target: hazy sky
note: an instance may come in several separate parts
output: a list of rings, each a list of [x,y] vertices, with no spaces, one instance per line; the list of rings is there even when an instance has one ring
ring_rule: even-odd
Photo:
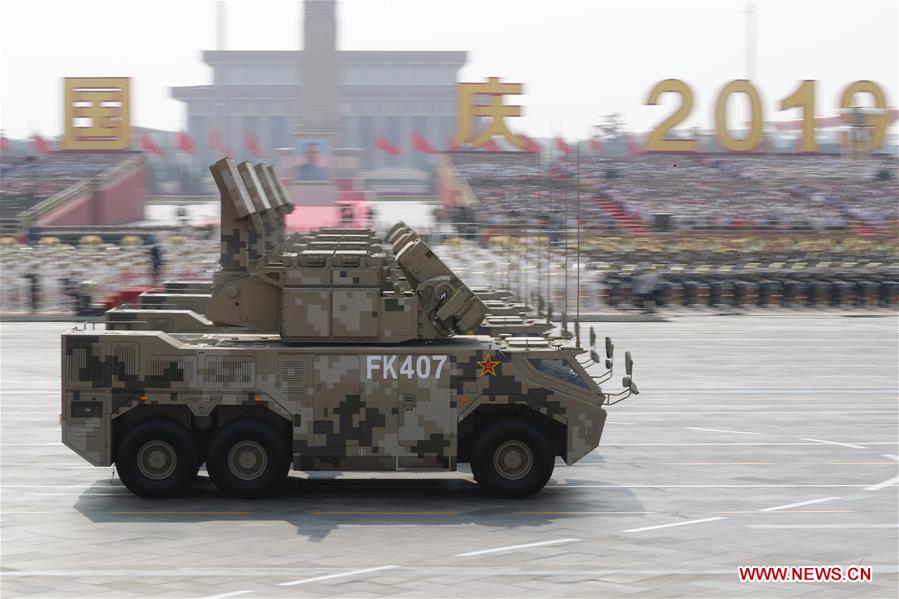
[[[683,125],[711,127],[716,93],[728,80],[746,77],[745,1],[685,2],[681,1],[439,0],[339,0],[339,48],[350,50],[468,50],[468,62],[459,80],[480,80],[490,75],[525,84],[524,110],[517,128],[539,137],[560,134],[570,138],[585,136],[606,114],[619,111],[635,130],[649,129],[673,111],[677,99],[669,94],[658,107],[643,105],[654,82],[675,77],[690,83],[695,97],[693,112]],[[67,76],[132,76],[134,124],[174,130],[186,127],[185,105],[170,98],[170,86],[210,84],[211,70],[202,63],[201,51],[215,48],[215,3],[210,1],[123,0],[93,1],[0,0],[0,124],[8,136],[23,137],[35,131],[54,136],[62,130],[61,78]],[[897,27],[897,2],[836,1],[754,2],[758,35],[755,83],[760,90],[766,121],[799,117],[799,111],[778,112],[778,104],[804,79],[819,79],[816,112],[820,115],[834,114],[842,87],[857,79],[872,79],[884,86],[890,106],[897,104]],[[294,0],[227,2],[226,49],[299,49],[302,7]],[[734,109],[744,114],[745,101],[733,99]]]

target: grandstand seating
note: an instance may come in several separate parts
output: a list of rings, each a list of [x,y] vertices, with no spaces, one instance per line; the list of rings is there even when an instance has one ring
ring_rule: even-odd
[[[20,218],[22,214],[34,208],[44,201],[64,192],[80,182],[101,176],[126,160],[134,156],[136,152],[55,152],[43,157],[20,157],[4,156],[0,168],[0,235],[13,234],[21,227]]]
[[[594,199],[597,204],[602,210],[611,215],[619,229],[625,230],[632,235],[645,235],[649,233],[649,230],[641,219],[626,213],[623,209],[607,198],[601,195],[597,195]]]
[[[635,235],[649,234],[654,213],[671,213],[675,230],[769,230],[842,231],[864,236],[889,235],[897,224],[898,160],[888,157],[871,157],[862,160],[830,155],[645,154],[625,159],[582,156],[576,165],[572,159],[543,166],[533,154],[513,153],[458,152],[449,154],[457,174],[465,180],[479,200],[479,222],[501,221],[514,227],[524,222],[515,215],[527,211],[526,204],[533,197],[541,198],[546,209],[558,208],[577,188],[594,193],[596,209],[582,215],[582,226],[615,227],[619,232]]]

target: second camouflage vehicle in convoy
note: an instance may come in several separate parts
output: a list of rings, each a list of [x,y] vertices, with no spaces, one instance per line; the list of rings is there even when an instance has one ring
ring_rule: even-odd
[[[448,471],[469,462],[476,482],[488,492],[500,497],[525,497],[541,489],[550,478],[557,455],[571,465],[598,446],[606,415],[603,406],[638,390],[629,377],[633,362],[625,356],[625,390],[616,396],[604,393],[599,384],[611,376],[612,343],[606,342],[605,372],[598,376],[588,372],[600,358],[567,340],[527,337],[492,337],[460,334],[478,327],[487,309],[418,236],[412,236],[396,254],[396,270],[385,268],[382,255],[369,251],[311,250],[288,252],[252,271],[248,269],[248,250],[254,242],[245,223],[255,212],[235,165],[226,158],[211,167],[224,201],[233,206],[234,216],[221,234],[229,251],[214,279],[217,291],[206,312],[215,321],[239,326],[248,322],[279,333],[170,333],[148,330],[71,330],[62,336],[62,433],[64,443],[96,467],[114,464],[125,486],[144,497],[168,497],[185,493],[203,462],[213,483],[224,493],[244,498],[274,494],[291,470]]]

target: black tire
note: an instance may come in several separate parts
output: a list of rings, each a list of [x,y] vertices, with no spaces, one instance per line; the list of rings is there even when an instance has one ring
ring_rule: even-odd
[[[231,422],[215,433],[210,443],[206,459],[206,467],[212,481],[219,490],[229,496],[244,498],[258,498],[272,496],[285,481],[290,467],[290,451],[287,440],[271,425],[260,420],[244,419]]]
[[[491,495],[502,498],[525,498],[532,495],[544,487],[553,472],[555,457],[548,440],[535,426],[520,420],[498,421],[481,434],[474,444],[471,466],[474,477],[482,489]]]
[[[154,418],[139,423],[126,432],[117,448],[115,461],[118,474],[125,486],[138,496],[149,498],[164,498],[184,495],[198,472],[201,460],[195,440],[188,429],[173,420]]]

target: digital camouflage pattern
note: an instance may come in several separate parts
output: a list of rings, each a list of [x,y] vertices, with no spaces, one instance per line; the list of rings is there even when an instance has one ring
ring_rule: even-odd
[[[336,469],[340,470],[455,469],[459,452],[457,433],[461,424],[485,405],[519,405],[559,423],[566,431],[563,457],[570,465],[597,446],[606,416],[601,391],[574,359],[579,350],[555,347],[537,339],[525,346],[478,336],[462,336],[435,343],[411,345],[323,346],[288,346],[274,336],[170,335],[156,331],[72,331],[63,336],[62,426],[64,443],[94,465],[112,464],[112,431],[115,421],[130,412],[150,406],[173,410],[186,408],[193,417],[206,417],[222,405],[268,410],[291,425],[294,468],[305,470]],[[566,360],[582,379],[583,386],[544,374],[531,363],[535,359]]]

